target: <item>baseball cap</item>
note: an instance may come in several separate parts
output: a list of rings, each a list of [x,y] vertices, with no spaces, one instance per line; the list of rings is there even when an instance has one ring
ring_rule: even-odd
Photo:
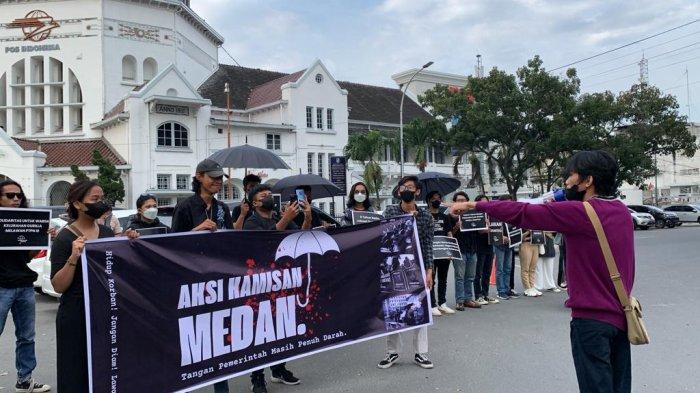
[[[198,173],[202,172],[213,178],[220,177],[225,175],[223,169],[220,164],[215,161],[211,159],[205,159],[198,164],[196,168],[196,172]]]

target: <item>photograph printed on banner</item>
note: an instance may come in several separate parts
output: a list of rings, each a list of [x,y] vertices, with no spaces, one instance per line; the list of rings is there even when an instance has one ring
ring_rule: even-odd
[[[423,323],[427,318],[426,309],[422,306],[426,297],[424,292],[419,294],[407,294],[395,296],[385,299],[383,303],[384,320],[387,331],[395,330],[418,325]]]

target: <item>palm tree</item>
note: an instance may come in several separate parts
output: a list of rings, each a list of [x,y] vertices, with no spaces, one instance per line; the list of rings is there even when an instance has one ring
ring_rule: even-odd
[[[383,185],[382,168],[376,160],[384,150],[389,142],[385,138],[380,131],[374,130],[364,133],[357,133],[350,135],[348,143],[344,149],[345,156],[349,159],[360,162],[364,165],[363,179],[368,188],[368,193],[376,195],[376,199],[379,200],[379,192]]]
[[[436,147],[445,146],[445,142],[447,138],[447,131],[444,123],[434,119],[427,120],[415,119],[404,128],[404,142],[406,146],[412,148],[415,153],[415,164],[421,172],[424,172],[427,165],[427,152],[432,147]]]

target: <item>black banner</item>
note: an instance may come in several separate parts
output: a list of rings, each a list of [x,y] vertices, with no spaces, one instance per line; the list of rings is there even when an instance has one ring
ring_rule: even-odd
[[[463,232],[466,231],[474,231],[483,230],[487,229],[487,217],[486,213],[477,211],[470,211],[472,212],[463,213],[460,218],[461,224],[460,230]]]
[[[352,220],[353,225],[367,223],[377,221],[383,218],[381,215],[373,212],[351,210]]]
[[[51,218],[51,210],[20,208],[0,208],[0,250],[33,250],[48,249],[49,245],[49,236],[48,231]]]
[[[462,259],[462,257],[458,242],[456,238],[449,237],[445,236],[434,236],[433,249],[433,255],[434,259]]]
[[[412,216],[403,216],[362,225],[321,231],[221,231],[213,233],[168,234],[133,240],[114,238],[87,242],[83,256],[83,270],[89,353],[90,391],[98,392],[188,391],[274,364],[397,332],[417,328],[432,322],[415,222]]]
[[[530,233],[530,240],[531,244],[536,245],[544,245],[545,243],[545,236],[544,231],[536,230],[531,230]]]

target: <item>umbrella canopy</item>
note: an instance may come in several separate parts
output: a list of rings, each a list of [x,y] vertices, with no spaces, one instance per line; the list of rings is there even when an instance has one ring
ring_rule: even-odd
[[[429,193],[435,191],[439,192],[442,197],[453,192],[459,188],[461,183],[460,180],[448,174],[437,172],[424,172],[417,175],[422,188],[420,196],[421,199],[425,198]],[[396,186],[391,193],[395,196],[397,194],[398,186]]]
[[[272,188],[273,193],[281,194],[283,200],[290,198],[293,195],[295,195],[295,189],[305,185],[311,187],[311,192],[314,199],[344,195],[344,190],[342,190],[328,180],[320,176],[312,174],[303,174],[282,178]]]
[[[292,169],[279,156],[268,150],[245,144],[244,145],[223,149],[212,154],[209,158],[219,163],[222,167],[229,168],[255,168],[278,169]]]

